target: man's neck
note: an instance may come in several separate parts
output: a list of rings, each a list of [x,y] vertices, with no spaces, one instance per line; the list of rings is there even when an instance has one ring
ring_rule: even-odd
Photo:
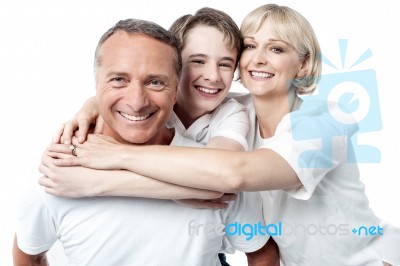
[[[157,132],[157,134],[147,141],[143,143],[135,143],[125,139],[122,137],[115,131],[106,124],[104,126],[101,134],[106,135],[104,136],[109,136],[117,140],[118,142],[126,144],[143,145],[170,145],[175,134],[175,132],[174,128],[168,128],[164,127]]]

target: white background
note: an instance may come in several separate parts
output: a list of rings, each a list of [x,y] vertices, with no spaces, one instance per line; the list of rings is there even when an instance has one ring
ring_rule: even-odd
[[[268,2],[259,0],[245,1],[206,0],[196,1],[143,1],[139,4],[135,1],[53,1],[49,0],[15,1],[0,2],[0,102],[1,134],[0,142],[1,164],[0,193],[0,265],[12,265],[11,249],[14,231],[15,202],[24,189],[33,184],[39,176],[37,169],[41,153],[49,142],[56,128],[75,113],[87,97],[94,94],[92,67],[94,50],[100,36],[118,20],[133,17],[154,21],[167,28],[179,16],[196,11],[199,7],[208,6],[220,9],[231,15],[238,24],[244,16],[255,8]],[[371,49],[373,56],[352,70],[374,69],[377,75],[383,131],[360,135],[360,141],[379,147],[383,156],[380,164],[360,164],[362,177],[371,206],[378,215],[400,227],[400,193],[398,193],[399,175],[397,170],[400,132],[397,124],[400,107],[398,100],[400,94],[399,77],[399,43],[396,39],[400,25],[397,9],[387,1],[350,1],[346,0],[324,1],[276,1],[293,8],[304,14],[313,26],[319,39],[325,56],[341,69],[338,39],[349,39],[345,71],[367,48]],[[236,255],[228,259],[232,265],[244,265],[243,255]],[[60,251],[56,250],[52,256],[55,265],[63,265]],[[324,66],[324,73],[336,73],[334,69]]]

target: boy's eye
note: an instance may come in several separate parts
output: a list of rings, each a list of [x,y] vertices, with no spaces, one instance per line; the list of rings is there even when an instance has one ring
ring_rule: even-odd
[[[204,64],[204,61],[202,60],[193,60],[190,62],[197,64]]]
[[[232,68],[232,65],[228,63],[221,63],[220,66],[226,68]]]

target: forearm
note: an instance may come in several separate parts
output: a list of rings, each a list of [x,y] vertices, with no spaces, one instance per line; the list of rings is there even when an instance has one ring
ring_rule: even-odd
[[[129,171],[120,170],[110,171],[95,170],[97,173],[98,181],[96,184],[96,196],[116,196],[139,197],[146,198],[169,199],[186,199],[190,198],[203,199],[212,199],[220,197],[223,193],[214,191],[192,188],[177,185],[149,178],[139,175]]]
[[[17,242],[17,238],[15,236],[14,240],[13,251],[13,260],[14,266],[47,266],[49,265],[47,259],[46,252],[40,254],[34,255],[30,255],[25,253],[19,249]]]
[[[123,151],[121,163],[122,168],[146,176],[159,180],[184,186],[224,192],[255,191],[274,189],[282,189],[300,186],[300,182],[296,174],[287,162],[281,157],[271,150],[263,149],[250,152],[239,152],[216,149],[204,149],[181,147],[149,146],[133,146]]]

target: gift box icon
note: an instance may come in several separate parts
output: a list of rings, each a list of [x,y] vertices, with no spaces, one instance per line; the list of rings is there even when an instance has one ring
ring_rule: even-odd
[[[382,124],[378,92],[376,73],[372,68],[367,70],[351,71],[345,71],[332,74],[322,75],[316,92],[310,96],[302,97],[304,101],[299,112],[293,112],[291,115],[292,129],[292,135],[295,140],[319,140],[318,149],[311,149],[303,152],[299,158],[299,165],[302,167],[331,167],[334,158],[333,153],[334,137],[343,135],[347,135],[349,147],[347,154],[347,162],[352,163],[378,163],[381,159],[381,154],[379,148],[366,144],[359,144],[358,139],[358,135],[364,133],[378,131],[382,129]],[[313,115],[310,114],[310,119],[304,118],[304,114],[308,110],[317,110],[321,113],[316,120],[312,119]],[[346,53],[342,51],[347,47],[347,40],[339,40],[339,44],[341,48],[342,62],[343,67]],[[362,62],[373,54],[368,49],[350,68]],[[301,119],[306,119],[306,122],[302,121],[303,127],[294,126]],[[313,160],[321,151],[323,155],[324,159]],[[325,64],[332,65],[326,57],[322,56],[322,60]],[[324,119],[323,125],[328,125],[329,129],[322,127],[320,119]],[[299,115],[302,111],[303,115]],[[318,108],[315,108],[317,103]]]

